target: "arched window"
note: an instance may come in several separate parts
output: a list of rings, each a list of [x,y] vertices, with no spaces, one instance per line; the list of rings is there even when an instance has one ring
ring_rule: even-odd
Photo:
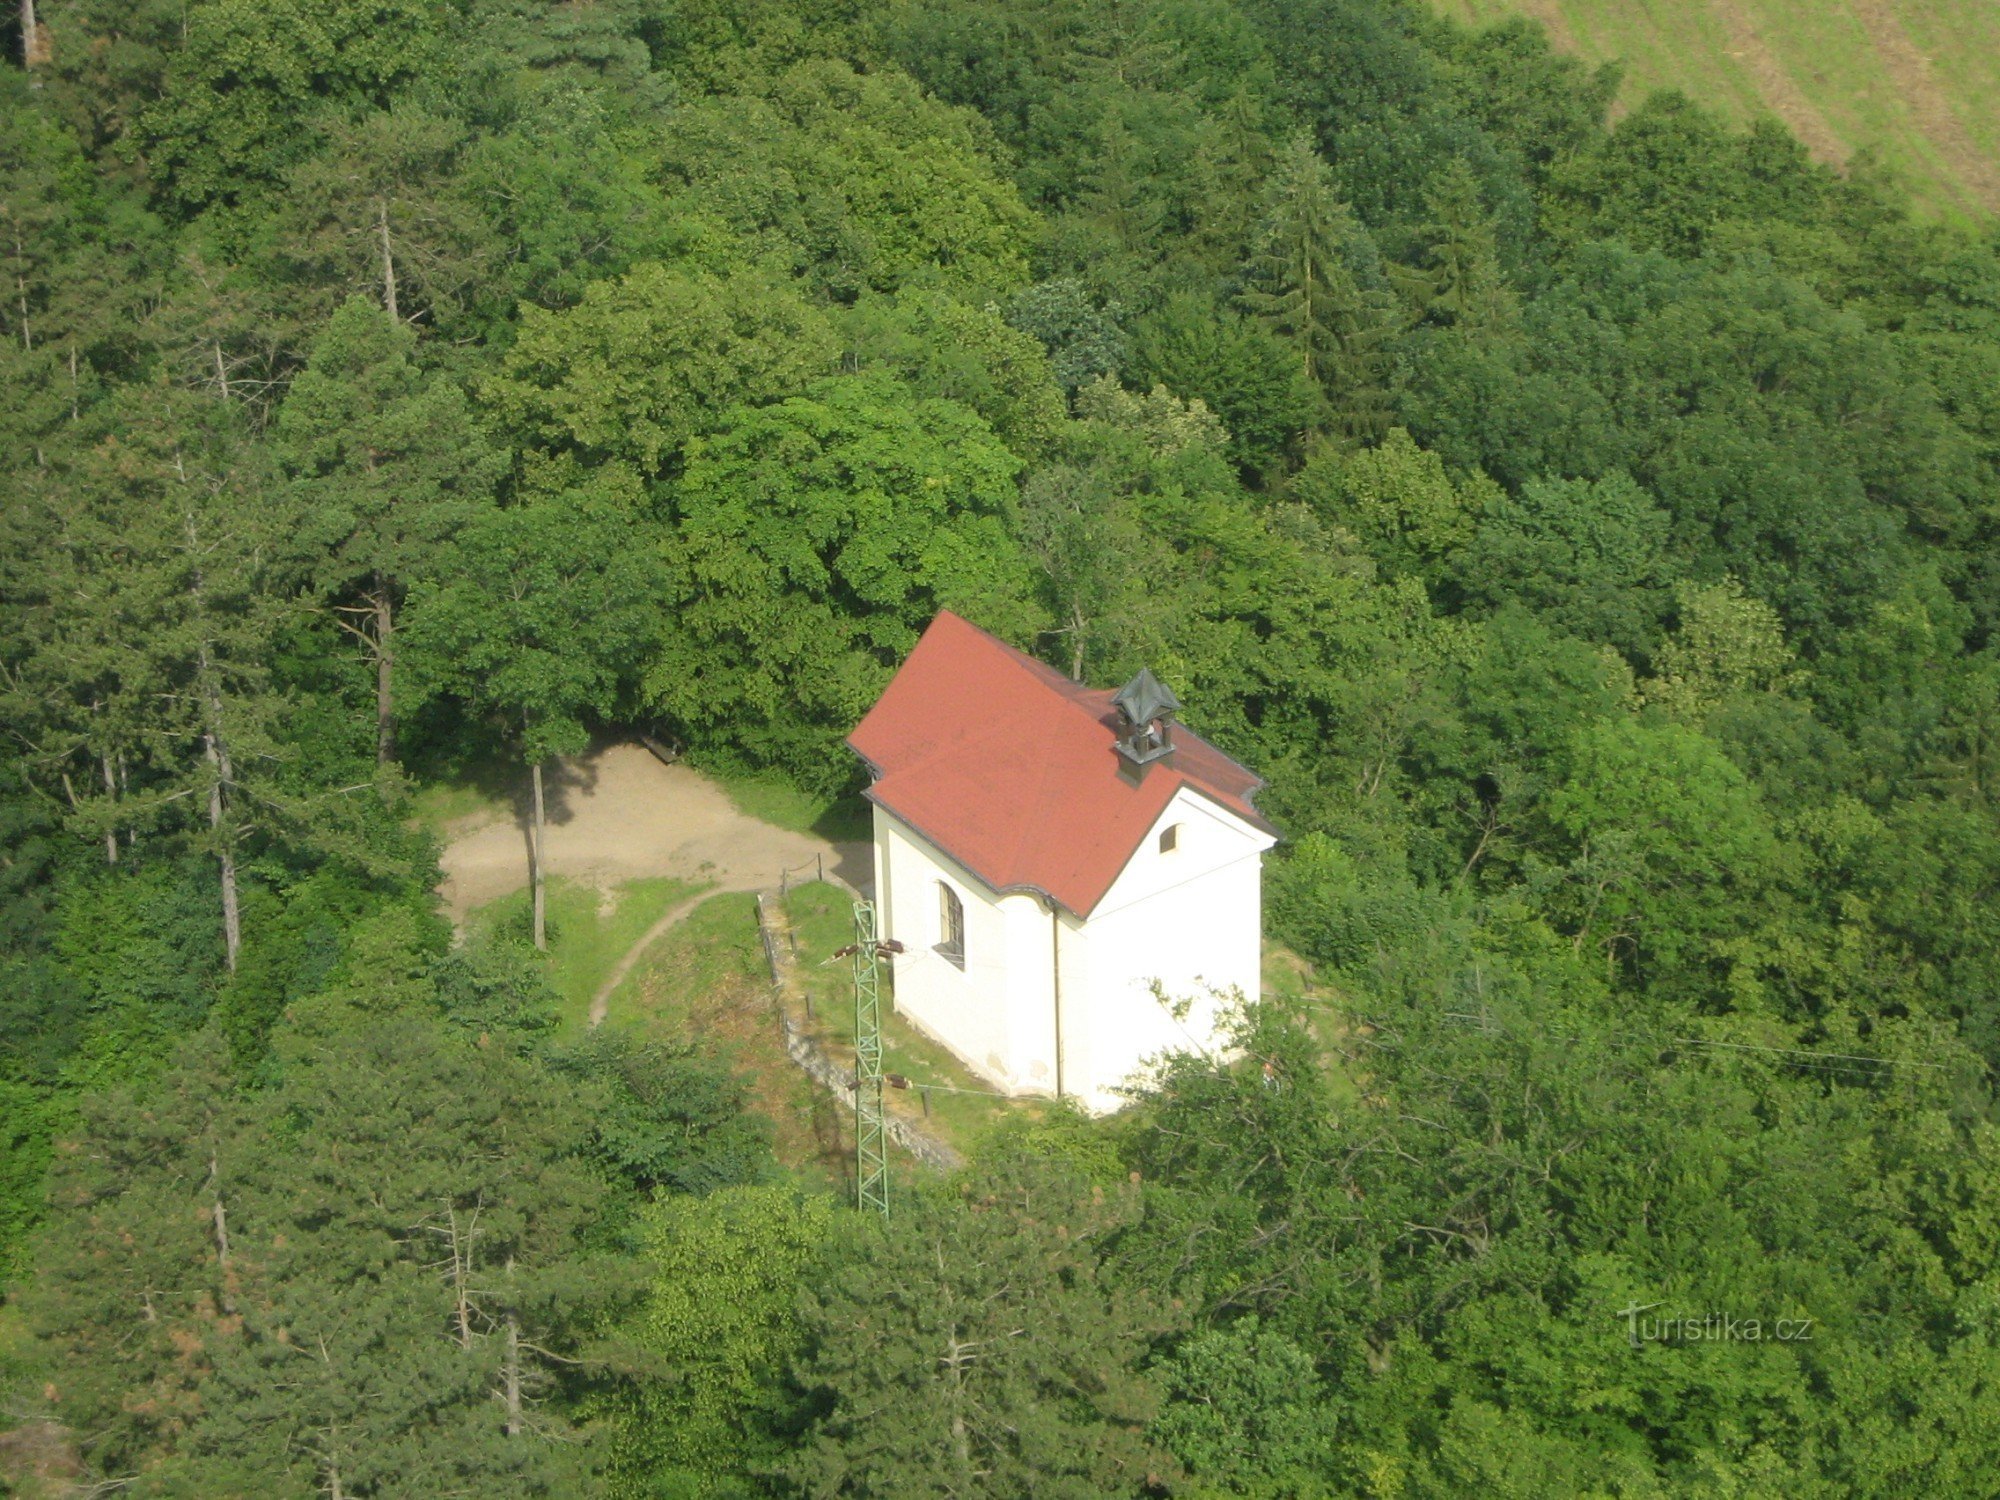
[[[938,885],[939,896],[940,940],[935,948],[939,954],[962,969],[965,965],[964,914],[961,898],[948,884],[940,881]]]
[[[1178,838],[1179,824],[1169,825],[1161,831],[1158,837],[1158,851],[1163,854],[1174,852],[1178,846]]]

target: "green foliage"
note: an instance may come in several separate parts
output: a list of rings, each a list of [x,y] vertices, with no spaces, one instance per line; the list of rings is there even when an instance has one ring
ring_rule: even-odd
[[[316,120],[322,110],[385,105],[394,92],[421,77],[438,59],[442,37],[437,11],[405,0],[285,0],[276,6],[240,0],[210,0],[189,9],[184,45],[166,69],[162,92],[139,116],[138,135],[169,200],[186,212],[267,192],[283,166],[300,160],[313,146]]]
[[[901,375],[917,394],[955,401],[976,411],[1012,451],[1025,458],[1036,457],[1056,444],[1065,413],[1062,394],[1045,351],[1031,334],[1003,320],[992,303],[978,308],[938,291],[906,292],[895,299],[863,298],[847,323],[849,340],[862,369],[875,364]]]
[[[481,514],[461,531],[434,574],[413,591],[406,641],[423,691],[453,693],[490,716],[530,763],[584,748],[586,716],[608,713],[616,705],[622,675],[659,622],[657,571],[635,544],[641,508],[638,481],[620,464],[583,472],[566,459],[534,461],[517,503]]]
[[[0,1082],[0,1164],[0,1286],[11,1286],[31,1268],[22,1257],[31,1230],[41,1221],[45,1180],[57,1124],[53,1117],[57,1102],[43,1091],[10,1079]]]
[[[577,1239],[599,1191],[567,1161],[587,1113],[587,1097],[394,1003],[359,1010],[332,998],[310,1007],[277,1039],[278,1083],[258,1096],[232,1092],[220,1037],[207,1032],[143,1089],[101,1096],[84,1119],[84,1143],[65,1152],[28,1317],[65,1352],[56,1410],[92,1435],[93,1461],[127,1465],[149,1453],[170,1455],[160,1477],[195,1492],[247,1469],[293,1484],[368,1486],[421,1474],[443,1483],[496,1483],[523,1493],[559,1493],[576,1451],[531,1435],[523,1414],[542,1403],[554,1377],[549,1345],[575,1336],[584,1309],[617,1298],[615,1268],[586,1271]]]
[[[544,445],[594,459],[622,459],[647,473],[657,472],[695,434],[740,400],[758,402],[789,394],[826,369],[834,351],[833,336],[822,315],[775,278],[750,270],[724,276],[649,262],[614,280],[593,282],[575,308],[557,312],[524,307],[521,332],[506,356],[503,373],[486,382],[484,394],[499,418]]]
[[[806,62],[740,96],[707,98],[676,112],[663,136],[657,165],[672,201],[698,204],[743,238],[757,258],[784,266],[821,294],[846,302],[865,289],[888,292],[918,280],[983,295],[1007,292],[1026,280],[1030,219],[1013,185],[995,171],[991,140],[978,116],[940,104],[892,69],[861,73],[842,61]]]
[[[874,700],[895,662],[939,608],[953,608],[1006,634],[1024,635],[1034,616],[1023,604],[1026,564],[1007,530],[1017,461],[974,413],[948,400],[917,397],[884,378],[861,376],[825,380],[803,395],[761,409],[737,408],[716,432],[692,444],[672,499],[675,523],[666,547],[673,622],[646,672],[647,699],[695,744],[733,747],[756,763],[780,766],[809,785],[830,788],[850,775],[829,749]]]
[[[631,1332],[636,1344],[659,1361],[659,1377],[634,1380],[620,1403],[613,1478],[620,1493],[728,1494],[780,1451],[771,1429],[787,1415],[779,1380],[805,1339],[799,1304],[808,1286],[822,1273],[835,1216],[832,1203],[780,1186],[737,1186],[695,1200],[665,1199],[643,1216],[641,1227],[649,1287]]]
[[[1787,685],[1792,654],[1785,643],[1777,613],[1760,600],[1748,598],[1733,578],[1706,589],[1683,584],[1678,593],[1680,623],[1654,656],[1659,675],[1641,685],[1642,696],[1675,717],[1695,720],[1728,696],[1751,691],[1771,691]]]
[[[1922,224],[1866,162],[1835,175],[1770,123],[1741,131],[1678,96],[1628,99],[1525,25],[1468,31],[1410,0],[687,1],[570,6],[44,0],[47,52],[0,73],[0,1082],[0,1239],[25,1419],[73,1444],[79,1485],[151,1493],[1286,1495],[1993,1493],[1994,1063],[2000,1056],[2000,254],[1985,229]],[[647,918],[642,901],[601,922],[561,890],[553,967],[490,921],[451,941],[398,765],[537,761],[643,724],[812,822],[860,773],[838,744],[939,608],[957,609],[1096,685],[1150,666],[1176,687],[1189,723],[1268,778],[1267,924],[1289,950],[1230,1067],[1188,1057],[1116,1123],[1055,1112],[980,1134],[963,1180],[909,1185],[886,1232],[772,1184],[765,1079],[790,1063],[707,1031],[671,1047],[561,1025]],[[1630,1345],[1619,1308],[1817,1319],[1812,1339]],[[737,936],[683,953],[677,1005],[752,962]]]
[[[1374,248],[1347,204],[1340,199],[1331,171],[1305,136],[1296,137],[1275,169],[1238,301],[1289,346],[1308,378],[1326,388],[1345,432],[1357,436],[1373,431],[1385,379],[1383,342],[1392,316],[1384,296],[1369,284],[1376,274]]]
[[[1131,1198],[1089,1191],[1064,1171],[1002,1163],[987,1181],[967,1184],[965,1192],[905,1198],[891,1227],[854,1222],[844,1258],[807,1290],[804,1315],[807,1347],[798,1378],[815,1411],[811,1428],[782,1466],[789,1481],[815,1491],[880,1496],[920,1492],[1002,1496],[1033,1488],[1059,1495],[1142,1495],[1170,1465],[1144,1436],[1157,1396],[1137,1367],[1149,1337],[1171,1325],[1175,1311],[1150,1294],[1116,1286],[1105,1270],[1105,1241],[1132,1212]]]
[[[1128,341],[1120,323],[1116,304],[1100,305],[1080,279],[1068,277],[1041,282],[1017,292],[1008,304],[1007,319],[1011,325],[1037,338],[1048,352],[1057,381],[1070,392],[1093,379],[1120,373],[1129,356]]]
[[[1281,339],[1258,321],[1216,308],[1210,301],[1183,296],[1169,301],[1139,327],[1137,372],[1187,399],[1200,399],[1218,414],[1230,435],[1230,455],[1247,476],[1264,480],[1275,476],[1303,450],[1303,437],[1317,425],[1323,397],[1305,370],[1289,357]]]
[[[1403,429],[1395,428],[1377,446],[1347,455],[1327,444],[1316,451],[1292,483],[1291,495],[1314,507],[1325,518],[1354,532],[1388,572],[1435,576],[1445,561],[1471,540],[1485,507],[1503,500],[1496,487],[1478,474],[1456,483],[1437,456],[1421,449]]]
[[[1469,601],[1498,606],[1513,603],[1530,608],[1538,618],[1581,639],[1608,643],[1642,660],[1650,652],[1669,604],[1667,584],[1671,576],[1665,551],[1667,515],[1625,475],[1612,475],[1593,483],[1573,480],[1534,480],[1522,486],[1516,495],[1495,497],[1464,555],[1456,560],[1457,586]]]
[[[573,1045],[550,1055],[551,1066],[560,1074],[588,1081],[606,1101],[608,1109],[591,1134],[591,1153],[614,1180],[649,1198],[656,1193],[699,1194],[756,1182],[769,1175],[772,1163],[767,1129],[747,1108],[742,1084],[713,1063],[695,1056],[692,1049],[637,1042],[624,1033],[598,1028]]]
[[[1575,851],[1562,877],[1564,892],[1554,907],[1574,929],[1577,943],[1668,970],[1696,956],[1702,944],[1734,930],[1740,901],[1772,877],[1779,854],[1755,789],[1711,740],[1679,726],[1612,720],[1585,728],[1572,750],[1570,776],[1547,800],[1546,817]]]
[[[470,939],[440,955],[430,971],[443,1017],[477,1035],[514,1039],[518,1046],[554,1029],[559,1019],[560,1001],[543,962],[530,945],[502,934]]]
[[[1326,1478],[1337,1440],[1312,1359],[1282,1334],[1261,1329],[1254,1314],[1227,1328],[1191,1336],[1159,1372],[1166,1398],[1152,1431],[1185,1466],[1193,1482],[1187,1493],[1205,1496],[1295,1496],[1307,1500],[1334,1494]]]

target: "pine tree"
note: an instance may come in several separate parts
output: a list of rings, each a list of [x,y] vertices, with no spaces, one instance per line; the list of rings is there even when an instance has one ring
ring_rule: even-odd
[[[327,996],[299,1004],[274,1039],[269,1088],[246,1094],[227,1075],[228,1042],[213,1028],[189,1043],[159,1077],[91,1103],[76,1138],[59,1146],[51,1220],[34,1252],[39,1274],[23,1300],[23,1316],[60,1358],[52,1413],[77,1434],[93,1475],[148,1473],[149,1494],[237,1494],[251,1481],[285,1494],[579,1494],[590,1450],[547,1402],[563,1372],[587,1357],[589,1331],[638,1288],[621,1262],[586,1252],[582,1235],[599,1210],[604,1185],[575,1159],[599,1096],[502,1049],[485,1048],[407,999],[368,1003]]]
[[[1355,266],[1369,261],[1367,236],[1336,190],[1331,170],[1304,135],[1294,138],[1276,165],[1237,300],[1296,350],[1308,377],[1326,390],[1337,425],[1357,439],[1379,434],[1387,420],[1388,341],[1395,331],[1395,317],[1386,292],[1364,283]]]
[[[800,1379],[824,1412],[784,1466],[784,1475],[809,1493],[872,1497],[913,1495],[1097,1497],[1146,1494],[1173,1464],[1143,1436],[1158,1394],[1138,1370],[1151,1339],[1168,1330],[1174,1310],[1108,1284],[1102,1242],[1129,1205],[1088,1191],[1056,1164],[1029,1159],[1000,1165],[964,1198],[941,1195],[910,1199],[893,1226],[861,1225],[853,1258],[809,1292],[806,1315],[811,1352],[800,1365]]]
[[[1498,257],[1497,239],[1491,217],[1484,205],[1477,176],[1462,159],[1454,159],[1425,191],[1428,220],[1425,229],[1433,290],[1427,306],[1461,325],[1483,326],[1505,316],[1511,305]]]
[[[436,564],[440,548],[487,505],[506,459],[476,426],[462,392],[445,377],[425,378],[414,363],[414,333],[365,302],[353,298],[336,312],[315,344],[309,366],[294,381],[277,421],[277,442],[295,481],[305,524],[315,532],[320,555],[318,579],[343,629],[360,641],[375,671],[378,762],[385,767],[395,759],[395,626],[409,577]]]

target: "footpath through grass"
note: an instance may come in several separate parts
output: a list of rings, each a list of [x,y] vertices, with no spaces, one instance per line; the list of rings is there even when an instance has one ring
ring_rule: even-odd
[[[785,1050],[758,932],[753,895],[726,891],[710,897],[653,943],[611,996],[605,1025],[630,1029],[649,1040],[693,1048],[727,1066],[747,1087],[749,1106],[770,1123],[776,1157],[803,1186],[851,1191],[852,1130],[836,1103],[791,1061]]]
[[[592,998],[619,961],[660,917],[704,888],[703,884],[658,877],[627,882],[607,892],[556,877],[547,883],[546,896],[548,938],[547,971],[562,1001],[562,1023],[566,1030],[585,1027]],[[468,934],[474,938],[500,933],[526,937],[532,926],[531,892],[522,889],[477,909],[468,916]]]

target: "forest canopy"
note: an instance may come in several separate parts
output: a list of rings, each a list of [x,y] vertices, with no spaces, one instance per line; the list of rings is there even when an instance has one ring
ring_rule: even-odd
[[[2000,1047],[2000,232],[1920,221],[1879,171],[1831,172],[1774,123],[1740,130],[1673,93],[1609,117],[1616,85],[1518,22],[1472,31],[1407,0],[39,0],[12,23],[0,79],[0,829],[0,1488],[49,1476],[127,1495],[975,1496],[1950,1495],[2000,1490],[2000,1145],[1991,1072]],[[1240,1017],[1241,1066],[1178,1057],[1111,1121],[1056,1112],[994,1132],[960,1173],[916,1182],[885,1229],[795,1170],[720,1055],[570,1026],[527,939],[455,943],[411,790],[495,762],[522,782],[601,735],[655,732],[713,771],[766,773],[831,798],[862,777],[840,742],[941,607],[1094,684],[1153,668],[1196,728],[1267,777],[1266,934],[1316,979]],[[1759,1322],[1761,1337],[1687,1336],[1711,1317]],[[1635,1308],[1680,1329],[1642,1341]]]

